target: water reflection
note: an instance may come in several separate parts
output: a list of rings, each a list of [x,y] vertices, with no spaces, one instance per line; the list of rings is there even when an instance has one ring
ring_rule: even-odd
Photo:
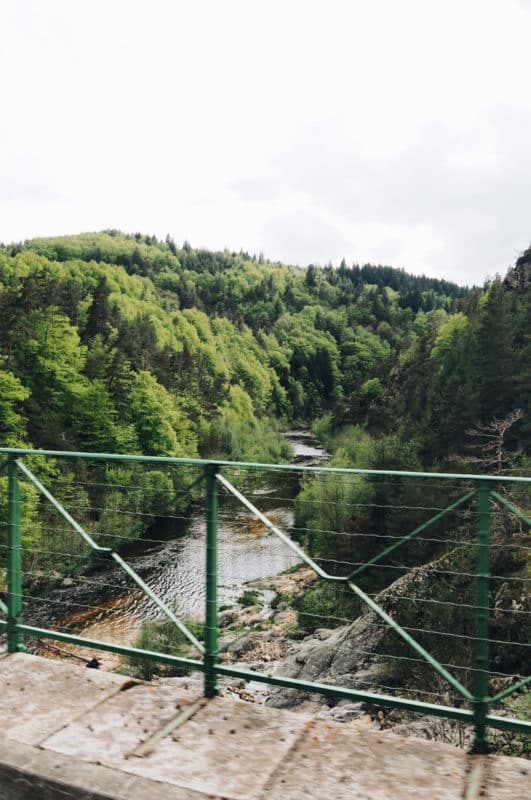
[[[200,617],[203,613],[205,596],[205,520],[201,509],[186,522],[154,529],[151,537],[159,543],[147,540],[138,543],[127,558],[131,565],[162,600],[182,614]],[[246,581],[274,575],[296,565],[299,560],[289,547],[258,521],[232,497],[220,497],[218,529],[218,596],[220,605],[230,605],[241,595]],[[89,619],[77,620],[71,618],[70,623],[86,637],[125,645],[133,642],[144,620],[161,618],[161,612],[146,596],[131,587],[131,591],[115,598],[109,606]],[[264,512],[270,520],[288,532],[293,523],[293,498],[298,491],[299,477],[294,473],[272,472],[250,475],[241,471],[233,475],[228,471],[226,476]],[[286,435],[293,445],[296,463],[321,463],[328,455],[307,432],[291,431]]]

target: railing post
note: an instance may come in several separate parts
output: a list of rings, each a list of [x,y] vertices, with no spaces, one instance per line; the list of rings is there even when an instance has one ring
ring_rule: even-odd
[[[20,504],[20,493],[17,467],[14,455],[9,455],[7,468],[8,474],[8,533],[7,574],[7,606],[8,610],[7,619],[7,628],[8,652],[24,652],[23,636],[18,630],[17,626],[22,623],[22,594],[21,543]]]
[[[206,605],[205,620],[204,693],[206,697],[218,696],[219,692],[215,667],[218,659],[217,597],[217,526],[218,506],[216,473],[218,472],[218,466],[214,464],[205,466],[206,490]]]
[[[475,669],[474,678],[474,701],[473,705],[475,736],[472,752],[480,754],[485,753],[489,750],[486,731],[486,717],[488,713],[489,700],[489,584],[490,568],[489,564],[490,490],[487,484],[483,482],[477,492],[479,504],[479,529],[476,583],[476,612],[474,665]]]

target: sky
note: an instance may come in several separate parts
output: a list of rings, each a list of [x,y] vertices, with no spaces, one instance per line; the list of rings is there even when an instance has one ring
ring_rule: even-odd
[[[531,0],[251,0],[104,0],[0,0],[0,97],[0,242],[112,228],[166,236],[200,247],[248,251],[291,264],[381,263],[466,284],[479,283],[506,270],[531,240]]]

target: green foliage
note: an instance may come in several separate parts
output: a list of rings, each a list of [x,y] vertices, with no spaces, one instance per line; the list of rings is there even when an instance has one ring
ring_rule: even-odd
[[[509,697],[504,703],[511,717],[528,721],[531,721],[531,690],[524,688],[525,689]],[[531,734],[519,734],[512,735],[504,741],[500,749],[504,755],[528,758],[531,751]]]
[[[245,590],[240,597],[238,597],[237,601],[241,606],[248,607],[256,605],[261,603],[259,594],[255,591],[251,590]]]
[[[438,328],[431,354],[432,358],[439,358],[453,347],[456,339],[466,333],[468,326],[468,318],[461,312],[452,316]]]
[[[0,370],[0,440],[4,446],[15,446],[23,439],[25,431],[25,421],[21,412],[22,402],[28,399],[30,392],[15,375],[8,371]]]
[[[131,411],[141,449],[144,454],[151,455],[193,457],[196,452],[196,441],[189,421],[179,406],[175,398],[148,372],[142,371],[136,375],[130,394]]]
[[[348,576],[357,565],[365,562],[382,550],[382,541],[386,545],[406,534],[418,524],[417,507],[429,504],[429,486],[422,489],[414,481],[400,480],[389,481],[376,475],[318,474],[306,479],[295,502],[295,529],[303,532],[302,539],[307,550],[330,575]],[[419,469],[418,444],[414,442],[404,442],[398,435],[385,435],[378,438],[372,437],[360,427],[348,427],[327,442],[333,453],[332,464],[336,466],[374,470],[392,470],[415,471]],[[402,564],[418,564],[438,551],[437,537],[434,541],[403,548],[400,555]],[[398,576],[390,570],[368,570],[361,579],[361,586],[369,591],[376,591]],[[444,531],[444,525],[433,530]]]
[[[378,378],[371,378],[363,383],[360,389],[360,394],[364,401],[369,404],[381,398],[384,392],[384,389],[381,380]]]
[[[221,409],[218,416],[213,419],[206,434],[202,449],[213,455],[224,454],[232,460],[245,461],[279,462],[289,460],[291,453],[290,445],[279,436],[274,424],[269,419],[258,419],[254,416],[252,401],[248,394],[240,386],[230,386],[228,398]]]
[[[7,358],[6,369],[29,393],[19,414],[28,418],[26,433],[37,445],[173,453],[194,450],[194,442],[210,447],[212,426],[219,423],[218,450],[229,439],[226,455],[249,450],[241,441],[252,438],[269,439],[261,449],[281,456],[283,448],[273,442],[272,426],[261,423],[264,418],[309,419],[335,408],[343,395],[352,396],[352,413],[361,402],[360,420],[379,391],[366,381],[384,380],[395,348],[399,348],[409,316],[401,292],[418,291],[417,305],[448,309],[467,292],[444,282],[413,278],[401,272],[373,266],[303,271],[233,253],[212,253],[138,234],[128,235],[110,231],[36,240],[5,248],[0,254],[0,305],[7,324],[0,335],[0,345]],[[230,416],[235,404],[233,388],[243,390],[252,402],[252,411],[244,414],[243,431]],[[146,421],[138,418],[143,400],[147,402]],[[23,435],[18,423],[10,437]]]
[[[138,441],[133,427],[118,423],[118,413],[110,396],[104,381],[98,378],[89,383],[77,385],[72,412],[72,432],[81,450],[96,452],[134,452],[138,447]]]
[[[310,634],[318,628],[334,628],[348,623],[356,618],[360,612],[359,602],[354,595],[350,596],[335,584],[324,581],[318,581],[303,593],[295,596],[292,602],[298,614],[298,628]]]
[[[342,344],[343,370],[347,378],[346,385],[347,391],[352,389],[364,382],[376,371],[383,370],[387,366],[391,351],[389,343],[378,335],[372,334],[359,325],[355,333],[351,331]]]
[[[29,550],[39,542],[40,534],[40,527],[38,518],[39,498],[37,489],[31,484],[26,481],[20,481],[20,505],[22,546]],[[3,471],[0,475],[0,521],[8,520],[8,479]],[[0,555],[2,565],[4,565],[6,557],[7,531],[5,524],[0,527],[0,541],[3,546]]]
[[[440,311],[432,311],[422,316],[418,314],[414,326],[417,337],[404,353],[395,369],[394,382],[398,389],[388,396],[388,418],[402,420],[399,429],[404,439],[413,436],[421,444],[420,455],[424,467],[447,467],[450,459],[465,455],[471,440],[466,432],[480,424],[488,424],[495,418],[503,418],[517,408],[525,409],[524,417],[506,442],[509,449],[528,448],[531,444],[531,424],[529,414],[529,394],[531,387],[529,348],[530,301],[528,291],[519,291],[519,285],[508,278],[506,282],[497,279],[481,293],[477,292],[471,295],[458,313],[445,318]]]
[[[392,463],[406,468],[448,466],[449,459],[466,451],[468,428],[519,407],[526,413],[507,441],[508,448],[525,450],[531,443],[531,337],[531,305],[527,283],[528,263],[520,260],[506,282],[496,280],[481,294],[443,282],[373,265],[304,270],[229,251],[214,253],[139,234],[129,235],[112,231],[36,240],[0,249],[0,309],[4,323],[0,332],[0,442],[5,445],[28,443],[52,449],[142,452],[154,455],[212,455],[238,460],[283,461],[290,458],[289,448],[278,433],[279,425],[316,420],[315,430],[335,453],[333,463],[377,468]],[[331,554],[324,534],[317,532],[335,527],[354,533],[392,522],[366,510],[379,496],[374,481],[304,483],[297,510],[299,520],[308,524],[316,553]],[[118,488],[105,505],[91,488],[83,504],[105,509],[81,520],[92,532],[108,536],[120,522],[126,542],[143,533],[155,517],[142,516],[134,498]],[[171,511],[171,491],[175,501],[176,479],[158,476],[159,490],[149,509]],[[133,478],[149,495],[150,477],[137,476],[133,467],[124,467],[123,485]],[[328,503],[329,515],[312,514],[312,499]],[[44,533],[45,514],[37,504],[33,523]],[[88,482],[108,477],[92,467],[85,476]]]
[[[326,446],[328,446],[329,442],[333,440],[335,429],[335,415],[331,412],[326,412],[323,416],[316,419],[312,426],[312,431],[316,437],[318,439]]]
[[[177,626],[169,620],[145,622],[133,645],[136,648],[157,653],[171,655],[179,657],[192,657],[192,646],[189,641]],[[133,676],[150,681],[155,675],[180,676],[189,674],[189,670],[184,667],[175,667],[160,664],[148,658],[127,657],[127,672]],[[203,637],[203,624],[194,618],[184,617],[181,621],[194,636],[200,641]]]

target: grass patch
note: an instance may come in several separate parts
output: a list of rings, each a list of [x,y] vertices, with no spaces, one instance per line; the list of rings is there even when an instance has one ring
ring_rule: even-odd
[[[356,618],[357,613],[352,614],[357,603],[353,595],[352,607],[346,608],[344,593],[340,594],[336,585],[325,581],[318,581],[301,594],[293,597],[292,604],[298,613],[299,627],[309,633],[319,628],[332,628],[346,624],[344,618],[351,620]]]
[[[511,716],[526,721],[531,721],[531,690],[525,688],[524,690],[508,698],[505,704]],[[509,740],[504,743],[499,750],[505,755],[515,756],[529,758],[531,753],[531,734],[525,734],[515,733],[510,736]]]
[[[256,605],[262,605],[262,601],[257,591],[251,590],[245,590],[242,595],[238,598],[237,602],[244,607],[248,607]]]

